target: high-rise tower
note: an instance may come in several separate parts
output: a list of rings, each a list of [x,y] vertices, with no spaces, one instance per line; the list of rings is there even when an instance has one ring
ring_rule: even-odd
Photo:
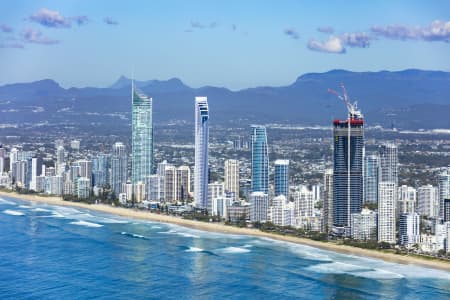
[[[225,161],[224,168],[224,174],[225,190],[228,192],[232,192],[235,194],[235,198],[239,200],[239,161],[234,159],[229,159]]]
[[[195,155],[194,178],[194,199],[196,207],[203,208],[207,208],[208,200],[208,151],[209,129],[208,125],[209,117],[209,111],[207,97],[195,97]]]
[[[252,133],[251,137],[252,151],[251,181],[251,188],[252,192],[262,192],[268,194],[269,186],[269,164],[268,147],[266,129],[264,126],[252,126]]]
[[[379,197],[378,202],[378,241],[381,242],[395,243],[396,225],[397,197],[398,173],[398,155],[397,146],[392,143],[387,143],[380,146],[379,151],[379,155],[380,159],[379,164],[379,186],[378,193]]]
[[[284,195],[288,201],[289,199],[289,160],[276,160],[274,163],[275,166],[274,183],[275,196]]]
[[[440,174],[438,178],[439,182],[439,217],[443,219],[444,219],[445,209],[445,199],[450,199],[450,166],[449,166]]]
[[[345,88],[342,85],[343,91],[343,97],[335,92],[330,90],[329,91],[335,94],[346,103],[348,114],[348,120],[334,120],[333,124],[334,128],[333,132],[334,138],[334,156],[333,179],[333,214],[334,226],[339,227],[346,227],[350,226],[350,217],[352,213],[357,213],[361,212],[363,195],[363,160],[364,138],[364,123],[362,113],[357,109],[356,104],[351,104],[346,94]]]
[[[135,90],[133,83],[132,86],[132,180],[132,184],[145,183],[147,177],[151,174],[153,166],[153,134],[152,111],[152,98],[149,97]]]
[[[366,155],[364,161],[365,161],[364,176],[364,200],[363,198],[364,203],[368,203],[375,204],[378,202],[378,193],[379,171],[379,157],[376,155]]]
[[[117,198],[122,191],[122,185],[127,182],[127,177],[128,173],[127,164],[128,159],[125,144],[117,142],[112,146],[111,165],[111,179],[110,177],[111,185],[111,192],[112,190]]]

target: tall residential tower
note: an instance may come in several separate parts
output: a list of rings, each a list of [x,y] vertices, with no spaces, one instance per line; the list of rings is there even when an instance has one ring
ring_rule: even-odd
[[[153,134],[152,111],[152,98],[149,97],[135,90],[133,83],[132,86],[132,179],[132,184],[145,183],[148,176],[152,174],[153,160]]]
[[[208,204],[208,149],[209,129],[208,125],[209,117],[209,111],[207,97],[195,97],[195,155],[194,178],[194,199],[196,207],[203,208],[207,208]]]
[[[269,186],[269,164],[268,147],[266,129],[264,126],[252,126],[251,145],[252,143],[252,154],[251,177],[251,192],[262,192],[268,194]]]
[[[333,180],[333,210],[334,226],[339,227],[346,227],[350,226],[350,217],[352,213],[357,213],[361,212],[363,196],[363,159],[364,137],[364,122],[361,112],[353,107],[349,112],[349,116],[347,120],[336,120],[333,122],[334,126],[333,135],[334,133],[334,157]]]
[[[289,160],[276,160],[274,163],[275,166],[274,183],[275,196],[284,195],[288,201],[289,199]]]

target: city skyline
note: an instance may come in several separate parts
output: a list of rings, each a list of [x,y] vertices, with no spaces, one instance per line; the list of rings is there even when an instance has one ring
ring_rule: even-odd
[[[356,71],[400,70],[412,68],[449,71],[450,3],[438,0],[432,6],[420,1],[397,1],[395,5],[385,2],[360,3],[355,1],[341,5],[336,2],[329,3],[288,1],[281,5],[253,1],[239,2],[215,2],[199,1],[187,4],[182,1],[140,2],[132,6],[125,6],[115,1],[106,1],[101,5],[76,1],[65,1],[60,3],[15,1],[0,3],[0,10],[9,13],[0,18],[0,66],[6,75],[0,76],[0,84],[31,81],[47,78],[58,79],[64,87],[79,86],[106,86],[122,75],[143,79],[166,79],[178,77],[191,86],[217,85],[235,89],[264,85],[281,86],[293,82],[300,74],[338,69],[348,69]],[[129,56],[125,48],[136,40],[140,40],[141,51]],[[199,46],[206,42],[211,46],[206,56]],[[72,72],[62,72],[60,66],[63,61]],[[150,37],[148,41],[140,38],[144,33]],[[88,67],[93,71],[86,73]]]

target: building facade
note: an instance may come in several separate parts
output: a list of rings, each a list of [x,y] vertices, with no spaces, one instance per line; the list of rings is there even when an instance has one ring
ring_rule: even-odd
[[[360,213],[353,213],[351,216],[351,237],[356,240],[377,240],[377,213],[373,211],[367,209],[363,209]]]
[[[380,182],[379,185],[378,215],[378,242],[386,242],[392,244],[396,244],[396,192],[397,194],[396,185],[394,182]]]
[[[152,174],[153,164],[153,133],[152,110],[152,98],[149,97],[140,92],[136,91],[132,83],[132,169],[131,182],[132,184],[145,183],[147,177]]]
[[[239,178],[240,180],[239,171],[239,161],[234,159],[229,159],[225,161],[224,166],[224,174],[225,190],[228,192],[234,192],[236,198],[239,198]]]
[[[280,195],[284,195],[288,200],[289,198],[289,160],[276,160],[274,163],[275,167],[274,180],[274,187],[275,197]]]
[[[364,161],[364,198],[363,202],[366,203],[376,204],[378,200],[378,185],[379,177],[378,179],[379,167],[379,157],[376,155],[366,155]]]
[[[344,121],[335,120],[333,133],[334,137],[334,145],[333,188],[333,210],[334,226],[339,227],[348,227],[350,224],[350,215],[353,213],[359,213],[362,207],[363,193],[363,162],[364,140],[364,122],[360,113],[349,115],[349,119]]]
[[[269,161],[268,148],[266,128],[263,126],[252,126],[251,142],[252,146],[251,175],[251,192],[262,192],[267,194],[269,190]]]
[[[253,222],[264,222],[268,221],[269,199],[269,197],[267,193],[259,192],[252,192],[250,195],[250,221]]]
[[[209,132],[209,128],[208,124],[209,120],[209,111],[207,97],[195,97],[195,155],[194,178],[194,196],[195,206],[201,208],[207,208],[208,204],[208,175],[209,171],[208,164],[208,154]]]

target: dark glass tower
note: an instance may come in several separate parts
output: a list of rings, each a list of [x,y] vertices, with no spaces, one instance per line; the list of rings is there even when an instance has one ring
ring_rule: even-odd
[[[363,196],[363,159],[364,137],[364,123],[361,112],[355,110],[349,111],[349,120],[336,120],[333,122],[334,128],[333,132],[334,138],[334,157],[333,180],[333,222],[335,227],[346,227],[350,226],[350,214],[361,212]]]

